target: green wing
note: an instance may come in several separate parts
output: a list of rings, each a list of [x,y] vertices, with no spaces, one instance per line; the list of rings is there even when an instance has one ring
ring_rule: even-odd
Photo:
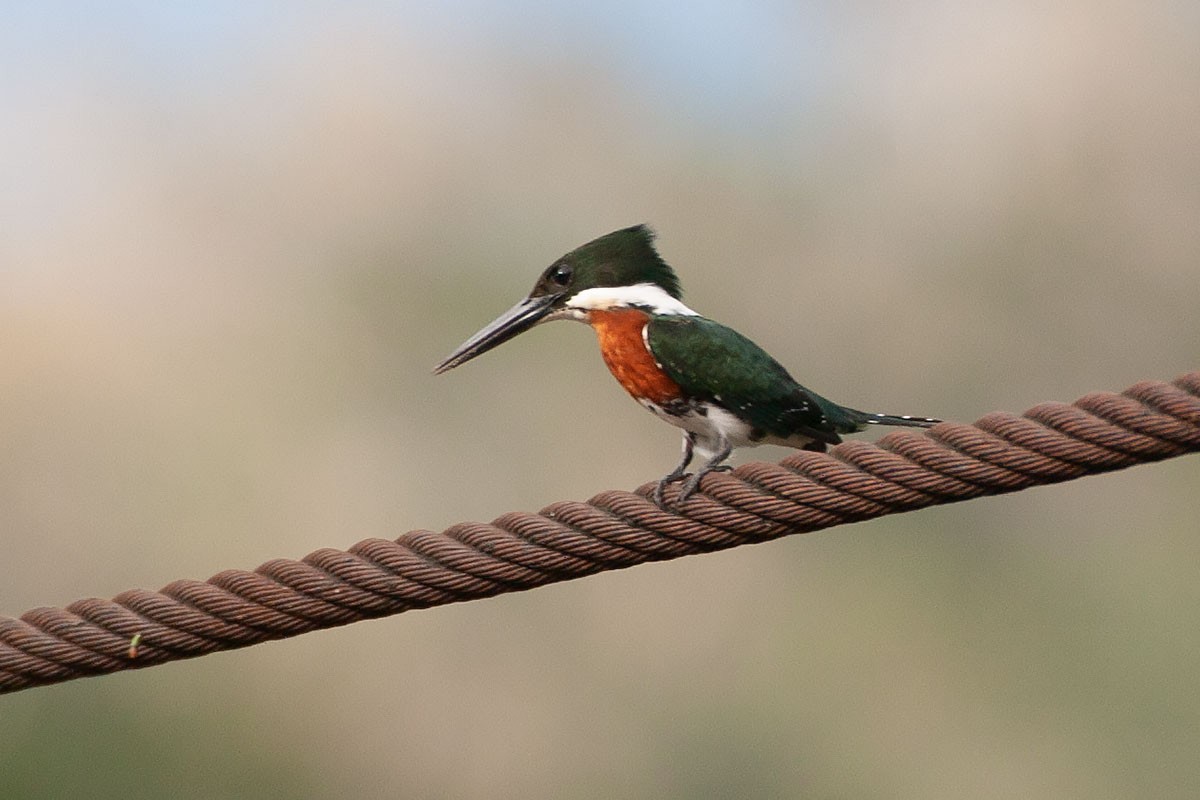
[[[753,342],[735,331],[704,317],[673,315],[652,317],[647,330],[647,343],[652,354],[667,375],[691,397],[722,406],[749,422],[757,434],[786,438],[793,435],[803,435],[827,443],[839,443],[838,432],[851,432],[859,428],[837,405],[800,386],[779,363]]]

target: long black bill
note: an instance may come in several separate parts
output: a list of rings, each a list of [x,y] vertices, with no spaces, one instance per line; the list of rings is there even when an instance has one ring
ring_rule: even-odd
[[[552,294],[526,298],[471,337],[449,356],[434,368],[434,374],[440,374],[446,372],[503,343],[534,326],[551,312],[553,303],[558,299],[558,295]]]

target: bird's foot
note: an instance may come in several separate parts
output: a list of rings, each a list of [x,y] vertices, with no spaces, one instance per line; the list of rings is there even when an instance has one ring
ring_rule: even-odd
[[[675,506],[681,506],[698,488],[703,477],[711,472],[728,472],[734,468],[730,465],[721,464],[704,468],[692,475],[679,471],[673,472],[659,481],[653,495],[655,503],[662,509],[666,510],[664,494],[665,487],[671,483],[688,478],[675,501]]]
[[[674,482],[682,480],[687,477],[687,473],[682,470],[675,470],[664,477],[659,481],[653,493],[653,499],[656,505],[665,510],[666,508],[664,493],[666,486]]]

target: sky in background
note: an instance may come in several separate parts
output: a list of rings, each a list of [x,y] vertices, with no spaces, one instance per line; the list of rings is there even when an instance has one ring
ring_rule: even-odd
[[[583,55],[588,65],[646,104],[662,104],[664,113],[684,115],[690,125],[725,133],[748,115],[772,116],[774,99],[783,89],[799,102],[828,90],[830,60],[824,56],[831,33],[817,7],[804,13],[785,4],[696,3],[682,13],[679,7],[621,3],[593,6],[570,4],[417,3],[295,4],[252,3],[18,4],[6,9],[6,23],[0,34],[1,86],[17,127],[8,136],[37,133],[38,116],[72,86],[86,92],[89,83],[106,83],[165,115],[195,113],[196,103],[220,103],[231,87],[273,65],[286,69],[287,57],[322,29],[336,37],[374,26],[387,26],[396,69],[422,69],[421,80],[437,85],[496,60],[514,59],[552,66],[574,63]],[[9,153],[5,164],[14,171],[5,194],[21,187],[21,200],[8,196],[6,213],[53,211],[54,185],[45,188],[45,207],[28,196],[46,175],[77,165],[47,142],[42,152]],[[486,93],[459,86],[454,101],[503,105]],[[491,77],[482,71],[468,78],[483,89]],[[410,61],[404,50],[418,49],[423,56]],[[519,38],[521,45],[514,51],[506,45]]]

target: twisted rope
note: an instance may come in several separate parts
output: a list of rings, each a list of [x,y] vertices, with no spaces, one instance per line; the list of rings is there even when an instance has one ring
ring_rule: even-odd
[[[1168,383],[1143,381],[1118,394],[1092,393],[1071,404],[1043,403],[1019,417],[995,411],[971,425],[946,422],[924,432],[895,431],[876,443],[846,442],[825,453],[797,452],[778,464],[750,463],[728,473],[712,473],[681,510],[672,508],[679,486],[668,488],[666,512],[648,499],[655,484],[646,484],[633,493],[607,490],[586,502],[557,502],[538,514],[511,512],[488,524],[460,523],[440,533],[414,529],[394,541],[368,538],[347,550],[320,549],[299,560],[273,559],[252,572],[228,569],[204,581],[178,580],[156,592],[134,589],[108,600],[84,599],[61,608],[37,608],[16,619],[0,617],[0,692],[149,666],[425,607],[486,597],[647,562],[717,550],[923,507],[1023,489],[1200,451],[1200,371]]]

